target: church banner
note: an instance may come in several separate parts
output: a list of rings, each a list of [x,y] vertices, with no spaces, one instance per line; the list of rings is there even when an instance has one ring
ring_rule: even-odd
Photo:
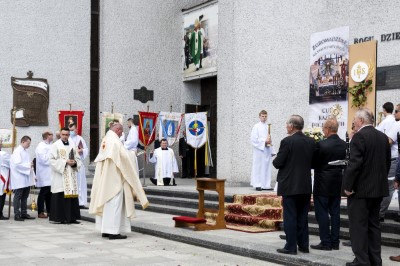
[[[182,64],[184,70],[183,76],[184,80],[189,80],[202,78],[210,76],[215,76],[217,73],[217,58],[218,36],[218,6],[217,1],[213,1],[189,10],[184,11],[183,16],[183,40],[183,46],[181,51],[183,51]]]
[[[12,129],[0,129],[0,140],[2,143],[2,147],[5,148],[9,148],[14,147],[16,146],[16,142],[14,138],[13,138],[14,136],[12,132]],[[16,133],[16,131],[14,132]],[[16,134],[14,135],[16,136]]]
[[[348,71],[349,59],[348,45],[349,41],[349,27],[346,26],[312,34],[310,40],[310,64],[309,87],[309,126],[313,128],[322,127],[327,118],[334,117],[339,121],[339,128],[338,135],[344,140],[346,131],[348,112],[348,103],[347,90],[349,82],[349,69]]]
[[[76,111],[78,110],[70,111],[72,110],[68,111],[63,110],[59,111],[58,112],[59,118],[59,122],[60,128],[67,127],[72,124],[75,124],[78,130],[78,133],[81,137],[82,135],[82,127],[83,121],[84,111]]]
[[[160,112],[159,115],[159,139],[167,139],[169,147],[170,146],[171,146],[177,142],[178,140],[179,142],[180,134],[180,130],[182,119],[182,115],[181,113],[173,112]]]
[[[196,149],[202,147],[207,141],[207,136],[208,132],[207,125],[207,113],[205,112],[200,112],[198,113],[191,113],[185,114],[186,134],[187,139],[187,143],[191,146]]]
[[[139,140],[143,146],[148,146],[155,140],[156,130],[156,125],[157,121],[158,113],[146,112],[138,112],[139,114],[139,129],[138,127],[139,135]]]
[[[110,128],[112,124],[113,123],[117,121],[121,124],[123,124],[123,114],[119,113],[114,113],[104,112],[102,113],[101,124],[101,129],[100,127],[101,133],[101,137],[102,139]]]

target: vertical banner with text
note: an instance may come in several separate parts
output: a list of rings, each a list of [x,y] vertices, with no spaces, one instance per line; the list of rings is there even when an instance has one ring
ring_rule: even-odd
[[[347,123],[348,104],[347,101],[347,90],[349,82],[348,70],[349,60],[348,46],[349,38],[349,27],[346,26],[312,34],[310,40],[310,65],[309,88],[309,127],[322,127],[327,118],[335,116],[339,123],[339,128],[338,135],[344,140]]]

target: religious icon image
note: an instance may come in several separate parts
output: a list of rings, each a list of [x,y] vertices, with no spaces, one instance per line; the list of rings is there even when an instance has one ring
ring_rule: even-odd
[[[144,129],[144,133],[146,137],[149,137],[152,132],[153,125],[153,121],[150,119],[146,119],[145,117],[144,121],[144,125],[145,125]]]
[[[70,124],[74,124],[77,125],[78,124],[78,120],[77,116],[73,116],[71,115],[69,116],[65,116],[65,124],[63,125],[68,126],[72,125]]]
[[[163,138],[174,137],[176,134],[176,130],[178,126],[178,122],[180,121],[172,120],[165,120],[162,122],[163,130]]]

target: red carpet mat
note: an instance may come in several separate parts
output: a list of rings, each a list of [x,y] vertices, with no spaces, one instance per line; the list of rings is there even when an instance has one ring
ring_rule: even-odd
[[[255,233],[275,231],[279,229],[279,224],[283,222],[282,202],[282,198],[275,195],[267,194],[253,194],[249,195],[234,195],[234,203],[225,203],[225,220],[227,224],[227,228],[229,229],[247,232]],[[206,213],[205,215],[208,223],[214,223],[215,214],[211,213]]]

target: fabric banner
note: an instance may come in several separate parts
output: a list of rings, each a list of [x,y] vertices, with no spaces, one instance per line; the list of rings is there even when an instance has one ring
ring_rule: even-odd
[[[110,128],[113,122],[118,121],[122,126],[123,124],[123,114],[119,113],[114,113],[104,112],[102,113],[101,126],[101,137],[102,139]]]
[[[349,27],[346,26],[312,34],[310,40],[310,64],[309,87],[309,124],[312,128],[317,127],[322,127],[327,118],[335,116],[339,123],[339,128],[338,135],[344,140],[346,131],[348,108],[348,103],[347,92],[349,80],[348,74],[349,56],[348,48],[349,38]]]
[[[202,147],[207,141],[207,136],[208,132],[207,125],[207,113],[205,112],[200,112],[198,113],[191,113],[185,114],[186,134],[187,140],[187,144],[191,146],[196,149]]]
[[[60,128],[67,127],[71,124],[75,124],[78,130],[78,133],[81,137],[82,135],[82,127],[83,121],[84,111],[66,111],[62,110],[64,111],[58,111],[59,118],[59,122]]]
[[[172,146],[174,144],[178,141],[179,141],[180,135],[180,130],[182,119],[182,115],[181,113],[173,112],[160,112],[159,115],[159,139],[167,139],[168,142],[168,146]]]
[[[139,114],[139,140],[142,145],[147,146],[151,144],[155,139],[156,131],[156,125],[157,121],[158,113],[146,112],[138,112]]]
[[[16,139],[13,137],[15,136],[16,138],[16,129],[13,135],[12,129],[0,129],[0,140],[2,143],[2,147],[4,148],[8,148],[15,147],[16,145]]]

